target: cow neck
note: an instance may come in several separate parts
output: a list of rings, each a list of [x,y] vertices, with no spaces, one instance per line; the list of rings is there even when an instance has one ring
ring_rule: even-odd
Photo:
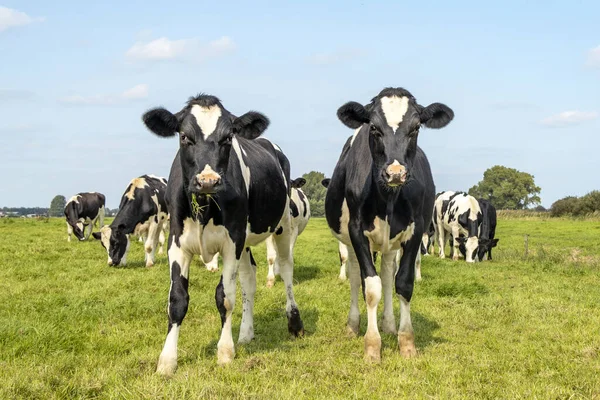
[[[126,234],[130,234],[133,233],[138,223],[142,223],[146,221],[149,217],[145,219],[140,218],[140,213],[132,207],[132,202],[126,202],[123,208],[120,208],[115,218],[110,225],[111,229],[117,228],[120,224],[124,226],[123,232]],[[135,218],[136,215],[139,218]]]

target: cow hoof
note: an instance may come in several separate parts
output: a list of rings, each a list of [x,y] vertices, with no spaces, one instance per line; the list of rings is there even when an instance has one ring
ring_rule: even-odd
[[[214,272],[218,271],[218,266],[206,266],[207,270],[210,272]]]
[[[417,351],[414,342],[414,333],[398,333],[398,343],[400,351],[401,356],[406,359],[413,358],[417,356]]]
[[[225,365],[229,364],[233,361],[235,354],[233,347],[223,347],[218,349],[217,356],[217,364],[222,366]]]
[[[177,368],[177,358],[164,358],[160,356],[156,372],[160,375],[167,377],[173,376]]]
[[[343,281],[347,280],[347,279],[346,275],[341,275],[337,278],[339,278],[339,280]]]
[[[419,275],[420,276],[416,276],[415,279],[416,282],[420,282],[422,279],[423,278]]]
[[[364,357],[366,362],[373,363],[381,363],[381,339],[378,334],[374,334],[370,335],[368,333],[365,337],[365,342]]]
[[[254,336],[254,334],[253,329],[250,329],[248,333],[247,331],[245,334],[242,335],[241,333],[238,339],[238,344],[245,344],[249,343],[253,340]]]
[[[146,267],[149,268],[153,267],[154,266],[154,262],[150,261],[146,263]]]
[[[268,278],[267,280],[266,287],[268,288],[272,288],[274,286],[275,280],[274,278]]]
[[[304,336],[304,330],[303,323],[301,319],[299,311],[296,307],[292,306],[291,310],[288,314],[288,332],[296,337],[300,337]]]

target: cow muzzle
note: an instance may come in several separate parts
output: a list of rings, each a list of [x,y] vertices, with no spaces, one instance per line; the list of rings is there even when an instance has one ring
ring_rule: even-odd
[[[214,193],[216,185],[217,187],[221,181],[221,176],[210,167],[211,166],[206,165],[203,171],[196,175],[196,185],[200,193]]]
[[[408,178],[408,171],[405,166],[401,165],[396,159],[394,162],[386,167],[384,171],[384,178],[388,186],[394,187],[404,185]]]

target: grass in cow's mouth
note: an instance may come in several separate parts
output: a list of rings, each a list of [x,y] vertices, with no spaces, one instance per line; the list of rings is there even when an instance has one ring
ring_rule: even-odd
[[[197,198],[196,194],[192,194],[192,202],[191,200],[192,211],[197,218],[198,216],[202,210],[208,206],[209,205],[200,206],[197,200]],[[211,194],[206,194],[202,196],[206,196],[210,201],[211,199],[220,211],[220,207],[217,202],[213,197]]]

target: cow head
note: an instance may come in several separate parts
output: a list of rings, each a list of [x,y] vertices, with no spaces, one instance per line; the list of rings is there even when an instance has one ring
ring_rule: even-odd
[[[445,105],[440,103],[434,103],[426,107],[419,105],[416,100],[407,90],[400,88],[385,88],[366,107],[356,102],[349,102],[339,108],[337,114],[342,123],[353,129],[368,129],[369,137],[369,146],[373,162],[374,170],[379,186],[387,190],[403,186],[410,177],[412,165],[417,149],[418,134],[422,125],[431,128],[438,129],[447,125],[454,117],[453,111]]]
[[[478,256],[480,245],[480,241],[477,236],[472,236],[467,238],[465,237],[459,237],[455,239],[459,244],[459,250],[465,258],[466,262],[473,262],[482,260]]]
[[[170,137],[179,134],[180,157],[184,187],[189,196],[215,194],[224,189],[228,185],[225,180],[231,148],[242,158],[242,154],[236,136],[252,139],[259,137],[267,127],[269,122],[265,116],[256,112],[249,112],[237,118],[224,108],[217,97],[206,95],[201,95],[189,99],[185,107],[175,115],[163,108],[152,109],[143,115],[143,121],[147,128],[157,135],[164,137]]]
[[[493,240],[485,239],[479,239],[479,245],[477,251],[477,256],[480,262],[486,259],[486,256],[488,252],[491,248],[496,247],[499,240],[500,239],[491,239]]]
[[[83,223],[79,220],[78,211],[79,203],[77,197],[81,196],[75,196],[66,206],[64,212],[67,222],[71,227],[73,233],[77,239],[81,241],[85,240],[83,229],[84,229]]]
[[[100,240],[102,245],[106,250],[108,254],[108,258],[107,262],[109,266],[126,265],[126,258],[130,243],[128,235],[124,233],[125,227],[124,225],[120,225],[113,227],[104,225],[99,232],[92,233],[94,238]]]

